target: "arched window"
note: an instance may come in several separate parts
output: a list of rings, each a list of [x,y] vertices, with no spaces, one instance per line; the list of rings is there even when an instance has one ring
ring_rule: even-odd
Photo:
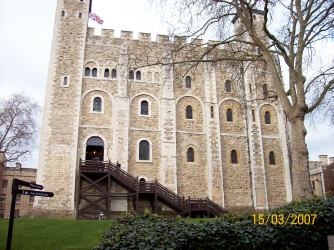
[[[214,110],[212,105],[210,108],[211,114],[211,118],[214,118]]]
[[[93,77],[97,77],[97,70],[98,69],[94,68],[92,70],[92,75]]]
[[[152,80],[152,72],[148,72],[147,75],[147,81],[151,82]]]
[[[154,81],[156,82],[160,82],[160,75],[157,71],[154,76]]]
[[[109,78],[109,69],[105,69],[104,73],[104,77]]]
[[[254,123],[255,121],[255,112],[256,111],[252,110],[252,119]]]
[[[85,76],[90,76],[90,69],[91,68],[87,67],[85,69]]]
[[[61,13],[61,17],[64,17],[65,16],[65,12],[64,9]]]
[[[101,112],[102,104],[102,99],[99,97],[95,97],[93,103],[93,111],[100,112]]]
[[[191,80],[190,76],[188,76],[185,78],[186,88],[191,88]]]
[[[136,80],[141,80],[141,73],[142,72],[138,71],[136,73]]]
[[[145,140],[144,140],[139,143],[139,160],[149,160],[150,153],[149,142]]]
[[[192,107],[189,105],[186,107],[186,119],[193,119]]]
[[[134,73],[131,69],[131,71],[129,71],[129,79],[132,80],[134,79]]]
[[[237,164],[238,162],[237,154],[236,150],[232,150],[231,153],[231,163],[233,164]]]
[[[82,18],[82,13],[80,12],[78,16],[80,18]]]
[[[265,124],[271,124],[270,115],[270,114],[267,110],[265,113]]]
[[[148,102],[144,100],[144,101],[141,102],[141,113],[139,114],[144,115],[148,115]]]
[[[64,77],[63,84],[63,85],[67,86],[67,82],[68,78],[66,77]]]
[[[268,94],[267,84],[263,84],[263,95],[265,96],[269,95]]]
[[[117,78],[117,74],[116,69],[113,69],[111,73],[111,75],[112,79],[116,79]]]
[[[275,165],[275,156],[273,151],[272,150],[269,154],[269,161],[270,165]]]
[[[231,92],[231,84],[229,80],[226,80],[225,85],[225,91],[227,92]]]
[[[194,162],[194,152],[193,148],[189,147],[191,148],[188,148],[187,153],[187,162]]]
[[[227,109],[226,113],[226,117],[227,121],[232,122],[233,122],[233,114],[231,109],[229,109],[231,108]]]

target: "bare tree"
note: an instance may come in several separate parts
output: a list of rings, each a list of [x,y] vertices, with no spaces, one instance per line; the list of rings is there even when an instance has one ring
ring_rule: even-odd
[[[37,125],[34,117],[39,113],[41,109],[37,102],[34,101],[22,93],[18,94],[14,94],[6,98],[0,99],[0,151],[4,152],[8,162],[13,162],[29,154],[33,149],[35,145],[35,140],[37,129]]]
[[[317,115],[326,114],[322,117],[334,124],[334,63],[333,59],[334,7],[334,2],[325,0],[201,0],[150,0],[157,3],[160,9],[169,8],[177,25],[171,27],[174,43],[169,45],[169,55],[159,59],[154,55],[150,55],[150,61],[146,60],[147,65],[180,65],[193,67],[202,63],[217,63],[226,61],[241,68],[256,67],[271,71],[272,87],[265,98],[275,98],[280,100],[284,112],[291,125],[291,169],[293,192],[293,199],[312,196],[312,190],[309,179],[308,158],[308,150],[305,142],[306,130],[304,122],[306,116],[312,112]],[[215,34],[216,42],[208,42],[204,49],[202,44],[198,45],[197,38],[206,38]],[[192,37],[191,43],[177,43],[181,35],[186,39]],[[256,22],[254,14],[263,14],[263,23]],[[288,70],[287,77],[282,76],[281,67]],[[139,65],[140,55],[134,57]],[[326,48],[326,54],[322,51]],[[282,78],[286,79],[285,84]]]

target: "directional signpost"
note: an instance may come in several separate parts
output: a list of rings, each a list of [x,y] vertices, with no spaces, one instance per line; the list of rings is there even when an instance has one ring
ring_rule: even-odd
[[[11,244],[13,227],[14,217],[15,207],[16,195],[18,194],[34,196],[51,197],[55,195],[51,192],[47,192],[30,190],[26,190],[18,189],[19,185],[32,188],[32,189],[36,189],[43,190],[43,186],[38,184],[28,182],[14,178],[13,180],[12,187],[12,199],[10,217],[8,231],[7,242],[7,246],[6,250],[10,250],[11,248]]]

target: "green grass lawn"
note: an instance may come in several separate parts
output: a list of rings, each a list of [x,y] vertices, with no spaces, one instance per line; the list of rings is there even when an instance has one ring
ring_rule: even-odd
[[[91,249],[99,244],[99,239],[109,228],[111,221],[105,220],[101,221],[95,220],[68,220],[46,219],[15,219],[14,223],[12,241],[12,250],[60,250],[77,249],[75,250],[84,249]],[[0,249],[6,249],[8,227],[9,219],[0,219]]]

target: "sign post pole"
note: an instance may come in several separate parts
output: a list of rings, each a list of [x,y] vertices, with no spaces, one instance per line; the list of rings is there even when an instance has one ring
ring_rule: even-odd
[[[12,235],[14,219],[15,210],[16,194],[17,196],[18,186],[19,180],[17,179],[13,179],[12,188],[12,197],[10,214],[8,230],[7,243],[7,245],[6,250],[10,250],[11,248]]]

